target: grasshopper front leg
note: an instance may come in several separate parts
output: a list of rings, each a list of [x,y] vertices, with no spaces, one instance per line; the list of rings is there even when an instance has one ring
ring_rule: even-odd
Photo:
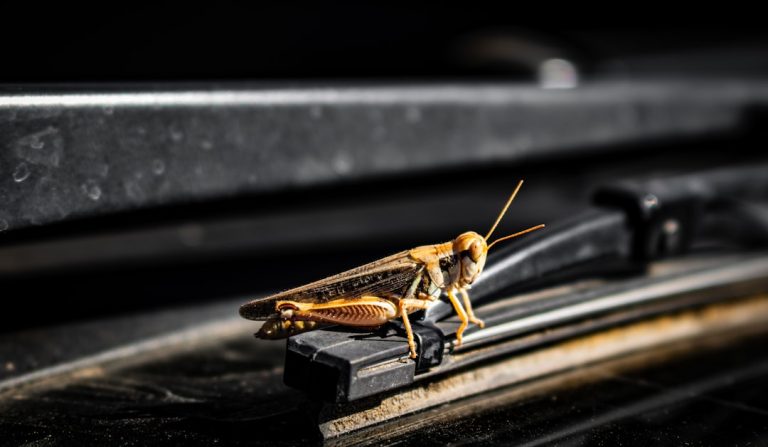
[[[465,288],[460,288],[459,291],[462,296],[463,300],[464,307],[468,316],[469,321],[477,325],[481,328],[485,328],[485,323],[480,319],[475,316],[472,305],[467,292]]]
[[[463,333],[468,325],[469,319],[466,312],[459,301],[454,292],[454,289],[447,290],[447,294],[452,305],[460,321],[460,324],[457,330],[456,334],[457,342],[457,346],[462,344],[463,338]]]

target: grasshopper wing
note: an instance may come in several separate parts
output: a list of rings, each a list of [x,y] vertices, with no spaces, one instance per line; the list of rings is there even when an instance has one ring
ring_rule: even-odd
[[[423,270],[423,265],[411,258],[408,250],[356,268],[297,288],[292,289],[273,295],[248,302],[240,307],[240,315],[245,318],[255,320],[261,320],[266,319],[275,314],[275,306],[277,301],[289,301],[315,303],[322,303],[341,298],[353,299],[368,295],[373,296],[403,296]]]

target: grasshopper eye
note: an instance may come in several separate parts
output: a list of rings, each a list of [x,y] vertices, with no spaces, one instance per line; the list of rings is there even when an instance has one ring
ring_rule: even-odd
[[[469,250],[471,259],[475,262],[479,262],[479,261],[484,254],[485,253],[485,249],[480,241],[476,241],[471,244]]]

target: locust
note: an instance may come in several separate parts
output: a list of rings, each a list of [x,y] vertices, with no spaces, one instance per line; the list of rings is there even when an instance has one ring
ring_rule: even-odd
[[[281,339],[328,325],[339,325],[362,328],[378,328],[393,319],[401,318],[405,330],[411,358],[417,358],[416,346],[408,314],[428,308],[445,293],[460,321],[456,334],[456,346],[461,345],[463,334],[470,322],[484,328],[484,322],[475,316],[467,290],[480,275],[485,265],[488,251],[497,243],[543,228],[542,224],[488,242],[524,183],[520,180],[487,234],[483,236],[473,231],[464,232],[452,241],[413,248],[312,283],[248,302],[240,307],[240,316],[253,320],[266,320],[255,336],[264,339]]]

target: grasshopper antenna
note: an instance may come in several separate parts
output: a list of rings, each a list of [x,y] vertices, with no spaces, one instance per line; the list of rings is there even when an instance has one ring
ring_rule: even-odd
[[[495,230],[511,204],[515,198],[523,183],[523,180],[520,180],[515,189],[506,203],[490,230],[485,237],[486,240],[488,240]]]
[[[545,224],[540,224],[533,227],[527,229],[498,239],[489,244],[486,250],[490,250],[492,246],[502,241],[514,238],[533,231],[540,229],[545,227]]]

